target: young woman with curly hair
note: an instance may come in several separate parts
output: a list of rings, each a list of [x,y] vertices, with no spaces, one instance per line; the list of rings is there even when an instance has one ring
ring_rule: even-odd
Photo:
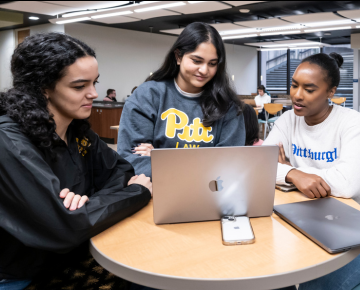
[[[51,33],[29,36],[15,49],[11,62],[11,69],[13,77],[13,88],[0,94],[0,276],[0,289],[22,289],[39,276],[43,279],[51,275],[50,270],[68,266],[81,257],[83,252],[87,252],[88,246],[85,242],[95,235],[142,208],[151,199],[151,181],[143,175],[135,176],[132,166],[111,149],[91,130],[87,119],[90,115],[93,100],[98,96],[95,87],[99,77],[98,66],[94,51],[84,43],[65,34]]]

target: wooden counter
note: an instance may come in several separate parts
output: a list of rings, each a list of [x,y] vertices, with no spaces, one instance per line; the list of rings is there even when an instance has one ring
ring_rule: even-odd
[[[123,108],[123,103],[104,103],[93,103],[93,106],[91,110],[91,115],[89,119],[93,131],[99,135],[100,137],[112,139],[114,140],[114,144],[117,144],[117,131],[110,129],[110,125],[111,126],[120,124],[119,123]]]

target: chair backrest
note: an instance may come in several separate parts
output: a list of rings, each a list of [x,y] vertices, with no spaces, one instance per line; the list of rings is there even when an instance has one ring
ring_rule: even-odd
[[[257,109],[254,109],[255,112],[258,117],[258,115],[259,113]]]
[[[339,105],[340,105],[346,101],[346,97],[334,97],[336,98],[332,98],[331,101],[336,104]]]
[[[270,114],[274,115],[283,109],[283,104],[280,104],[271,103],[267,104],[264,104],[264,107],[265,111],[269,113]]]

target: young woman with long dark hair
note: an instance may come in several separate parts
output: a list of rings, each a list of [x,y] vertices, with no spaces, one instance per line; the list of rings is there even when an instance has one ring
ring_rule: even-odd
[[[123,110],[119,130],[118,153],[134,166],[136,174],[143,173],[147,176],[151,176],[150,151],[154,148],[191,148],[225,146],[240,146],[245,144],[245,129],[240,102],[230,85],[228,76],[226,72],[226,58],[224,44],[217,30],[208,24],[196,22],[187,26],[180,35],[165,58],[163,65],[140,86],[136,90],[127,101]]]
[[[88,251],[87,241],[95,235],[142,208],[151,199],[151,181],[143,175],[135,177],[133,167],[111,149],[91,130],[87,119],[90,115],[93,100],[98,96],[95,87],[99,77],[98,66],[94,51],[84,43],[65,34],[51,33],[29,36],[15,49],[11,62],[11,69],[13,77],[13,88],[0,94],[0,258],[0,289],[22,289],[39,276],[41,280],[53,275],[48,271],[71,265],[76,259],[81,258],[79,254]],[[65,289],[54,284],[46,289]]]

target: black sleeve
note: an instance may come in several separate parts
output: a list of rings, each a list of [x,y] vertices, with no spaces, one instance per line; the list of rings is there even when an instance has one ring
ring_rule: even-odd
[[[89,198],[89,202],[81,208],[74,211],[70,211],[64,207],[63,202],[59,195],[61,189],[59,180],[45,161],[41,152],[23,134],[0,129],[0,227],[29,247],[52,251],[60,253],[67,252],[126,217],[134,213],[147,204],[151,197],[149,190],[141,185],[133,185],[126,187],[129,178],[134,175],[133,169],[129,163],[117,155],[113,155],[102,142],[95,142],[92,152],[94,171],[94,184],[97,191]]]

